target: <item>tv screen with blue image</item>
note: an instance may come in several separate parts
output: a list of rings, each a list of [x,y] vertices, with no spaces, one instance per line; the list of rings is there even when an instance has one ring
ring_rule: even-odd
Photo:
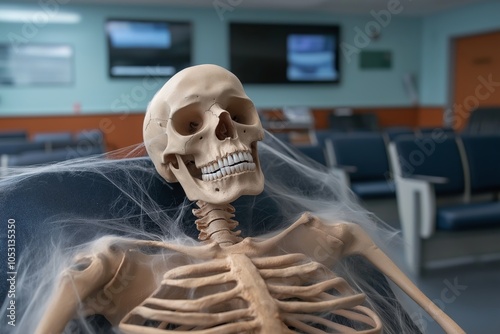
[[[107,27],[112,48],[152,48],[167,49],[171,47],[171,33],[168,22],[142,22],[120,21],[109,21]]]
[[[230,68],[240,79],[244,83],[254,84],[273,83],[277,84],[288,83],[336,83],[340,81],[339,58],[339,46],[340,28],[335,25],[308,25],[245,23],[234,23],[230,23]]]
[[[326,35],[296,34],[290,34],[287,39],[287,79],[290,81],[332,81],[338,78],[338,72],[335,67],[335,45],[334,36]]]
[[[106,32],[108,43],[109,65],[109,76],[114,77],[132,77],[155,76],[169,77],[186,67],[191,66],[191,44],[192,39],[190,22],[145,21],[135,20],[111,19],[106,22]]]

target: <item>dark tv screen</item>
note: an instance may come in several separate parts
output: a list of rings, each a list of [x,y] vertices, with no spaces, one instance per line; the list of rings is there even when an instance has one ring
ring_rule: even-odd
[[[294,25],[272,24],[238,23],[230,23],[230,70],[237,75],[243,83],[335,83],[340,81],[339,64],[339,27],[332,25]]]
[[[189,22],[148,21],[133,20],[111,19],[106,21],[106,32],[108,44],[109,64],[109,76],[114,77],[133,77],[154,76],[169,77],[186,67],[191,66],[191,26]]]

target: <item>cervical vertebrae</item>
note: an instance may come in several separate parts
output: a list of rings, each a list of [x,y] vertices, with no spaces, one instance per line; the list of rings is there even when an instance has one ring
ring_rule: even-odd
[[[196,204],[199,206],[199,209],[194,209],[193,214],[199,219],[195,222],[198,230],[200,231],[198,238],[202,241],[212,240],[223,246],[233,245],[243,239],[239,236],[242,231],[231,231],[238,226],[238,222],[230,218],[234,217],[235,208],[229,204],[218,205],[209,204],[199,200]]]

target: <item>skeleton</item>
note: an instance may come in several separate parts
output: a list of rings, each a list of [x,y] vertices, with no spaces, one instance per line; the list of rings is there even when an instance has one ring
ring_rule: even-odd
[[[362,255],[429,313],[447,333],[464,333],[457,324],[430,301],[373,242],[359,225],[343,222],[328,223],[306,212],[291,226],[268,238],[242,238],[235,229],[234,210],[230,203],[242,195],[256,195],[263,190],[264,179],[260,167],[257,145],[264,133],[254,106],[233,74],[215,65],[200,65],[183,70],[169,80],[151,101],[144,123],[144,136],[148,152],[159,174],[170,182],[180,182],[190,200],[196,200],[199,208],[194,211],[201,244],[194,246],[173,243],[115,238],[101,239],[93,254],[84,254],[76,259],[74,266],[64,272],[38,327],[37,334],[60,333],[78,310],[85,315],[101,314],[124,333],[246,333],[322,333],[331,332],[366,333],[382,333],[383,325],[379,317],[365,302],[365,294],[354,290],[347,281],[330,270],[343,256]]]

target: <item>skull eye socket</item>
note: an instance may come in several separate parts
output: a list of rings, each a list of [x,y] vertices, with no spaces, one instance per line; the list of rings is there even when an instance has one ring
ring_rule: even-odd
[[[187,136],[192,135],[200,131],[203,125],[203,117],[202,113],[198,110],[191,108],[184,108],[176,111],[172,118],[172,123],[173,127],[180,135]]]
[[[238,99],[231,100],[226,109],[229,113],[231,117],[232,121],[240,124],[247,125],[251,125],[256,124],[258,116],[256,112],[253,104],[250,100],[238,98]]]

